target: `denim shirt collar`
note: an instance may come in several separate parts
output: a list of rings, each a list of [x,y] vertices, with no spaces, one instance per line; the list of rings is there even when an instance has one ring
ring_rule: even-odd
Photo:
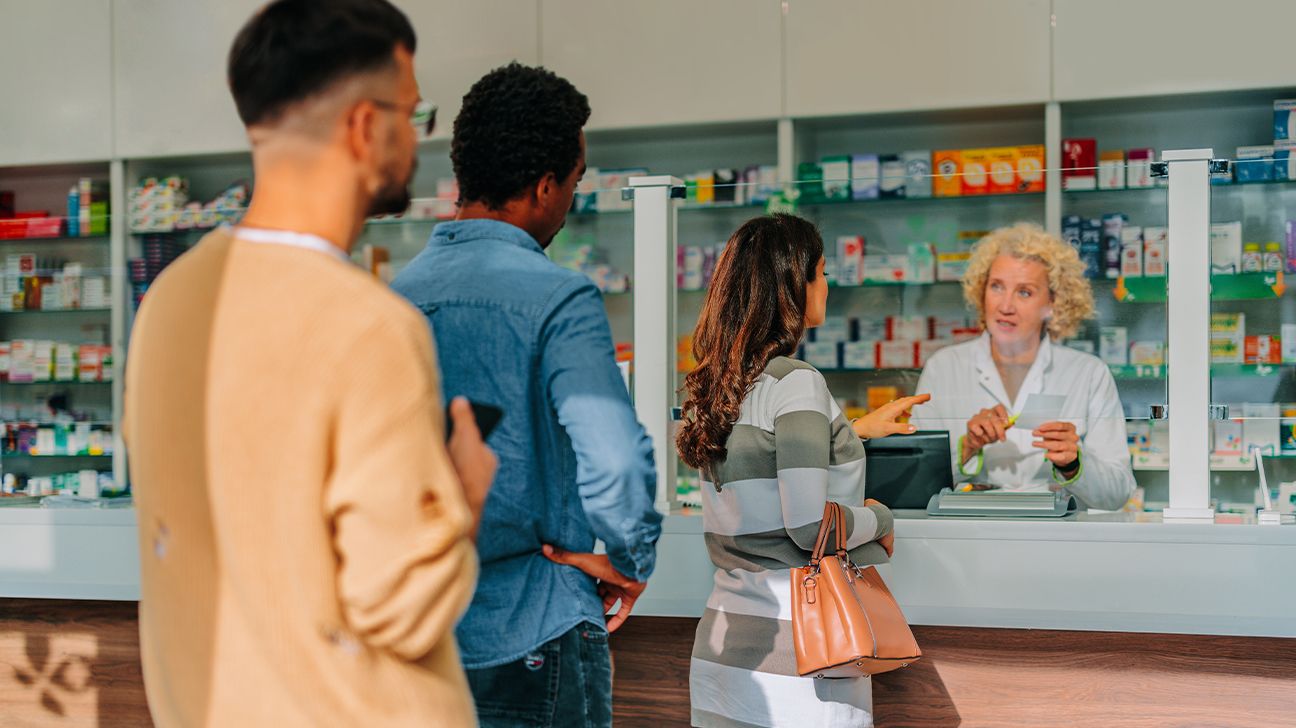
[[[429,244],[433,246],[446,246],[462,244],[484,239],[503,241],[517,246],[521,248],[543,254],[543,250],[538,242],[527,232],[509,223],[488,219],[469,219],[440,223],[434,230]]]

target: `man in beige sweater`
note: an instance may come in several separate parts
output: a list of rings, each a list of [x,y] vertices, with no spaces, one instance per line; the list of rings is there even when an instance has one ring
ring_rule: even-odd
[[[435,360],[427,323],[413,308],[349,262],[348,255],[367,215],[404,209],[418,141],[409,120],[421,101],[413,74],[414,33],[405,17],[385,0],[280,0],[257,13],[237,36],[229,58],[229,83],[252,144],[256,191],[242,226],[212,232],[163,274],[147,294],[136,321],[128,364],[125,431],[138,510],[142,579],[140,622],[144,675],[152,716],[160,726],[465,726],[477,722],[452,631],[473,592],[477,567],[472,537],[496,465],[463,400],[453,405],[454,437],[447,448]]]

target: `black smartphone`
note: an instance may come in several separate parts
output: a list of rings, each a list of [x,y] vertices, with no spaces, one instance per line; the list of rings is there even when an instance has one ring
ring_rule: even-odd
[[[475,422],[483,440],[487,438],[500,422],[503,416],[504,412],[501,408],[494,405],[476,402],[469,400]],[[446,407],[446,437],[447,443],[453,434],[453,419],[450,413],[449,405]]]

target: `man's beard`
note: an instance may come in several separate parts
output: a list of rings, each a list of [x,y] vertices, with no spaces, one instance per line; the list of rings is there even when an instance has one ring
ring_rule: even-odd
[[[379,189],[370,203],[366,216],[371,217],[379,215],[394,215],[403,213],[409,208],[412,197],[410,188],[417,166],[418,161],[416,157],[411,164],[409,173],[404,181],[398,183],[394,179]]]

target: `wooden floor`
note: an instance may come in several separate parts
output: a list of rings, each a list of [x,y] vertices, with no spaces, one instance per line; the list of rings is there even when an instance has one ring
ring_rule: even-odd
[[[920,728],[929,726],[1296,726],[1296,640],[1108,633],[918,627],[914,629],[926,656],[912,667],[874,679],[876,725]],[[139,665],[137,622],[134,603],[0,600],[0,728],[36,726],[122,728],[150,725]],[[688,662],[696,619],[634,617],[614,637],[616,725],[658,728],[689,725]]]

